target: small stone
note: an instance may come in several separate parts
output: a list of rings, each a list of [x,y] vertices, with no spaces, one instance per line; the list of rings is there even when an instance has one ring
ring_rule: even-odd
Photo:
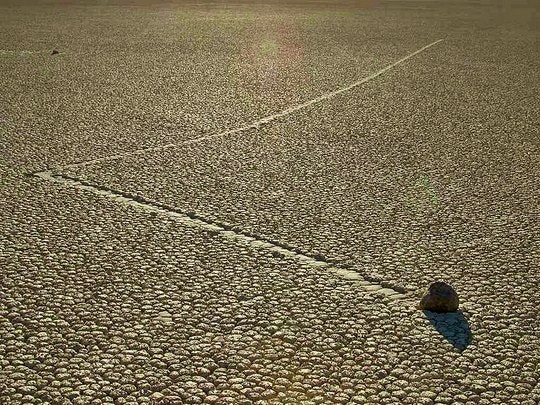
[[[427,294],[420,300],[419,309],[424,310],[442,313],[449,312],[454,312],[458,309],[459,303],[459,299],[457,294],[453,287],[446,283],[442,282],[435,282],[430,285]]]
[[[56,49],[54,49],[51,54],[52,55],[60,54],[58,53],[60,52]]]

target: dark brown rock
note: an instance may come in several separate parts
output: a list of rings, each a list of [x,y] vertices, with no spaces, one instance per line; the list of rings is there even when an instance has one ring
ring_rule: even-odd
[[[454,312],[458,309],[459,303],[459,299],[457,294],[453,287],[446,283],[442,282],[433,282],[430,286],[427,292],[421,300],[419,305],[419,309],[424,310],[442,313],[447,312]]]

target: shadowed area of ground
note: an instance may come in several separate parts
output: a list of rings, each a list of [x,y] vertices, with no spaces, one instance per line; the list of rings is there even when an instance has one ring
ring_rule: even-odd
[[[436,330],[449,342],[457,349],[461,351],[465,350],[472,341],[473,338],[467,318],[459,309],[457,312],[445,313],[437,313],[428,311],[424,311],[424,313]]]

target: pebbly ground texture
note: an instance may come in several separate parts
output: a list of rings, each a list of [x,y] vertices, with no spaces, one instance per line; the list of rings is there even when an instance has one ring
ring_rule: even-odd
[[[538,7],[534,2],[467,1],[234,2],[218,3],[129,1],[90,2],[4,1],[0,8],[0,404],[216,404],[319,403],[410,404],[537,404],[540,400],[539,192]],[[45,180],[30,174],[47,168],[55,175],[77,179],[110,194],[159,204],[307,254],[385,283],[406,287],[411,295],[397,299],[376,287],[341,277],[294,254],[287,255],[184,221],[164,210],[147,210],[81,189]],[[236,128],[362,79],[439,38],[442,42],[359,87],[250,130],[186,144],[182,142]],[[414,308],[424,290],[434,279],[450,282],[460,294],[462,313],[426,314]],[[126,156],[79,166],[65,165],[117,154]],[[130,155],[132,151],[172,143],[176,146]]]

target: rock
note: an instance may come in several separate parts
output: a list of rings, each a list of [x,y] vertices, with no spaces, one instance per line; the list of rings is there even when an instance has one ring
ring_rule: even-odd
[[[453,287],[446,283],[442,282],[435,282],[430,285],[427,294],[420,300],[419,309],[424,310],[442,313],[449,312],[454,312],[458,309],[459,303],[459,299],[457,294]]]
[[[51,54],[52,55],[60,54],[58,53],[60,52],[56,49],[54,49]]]

